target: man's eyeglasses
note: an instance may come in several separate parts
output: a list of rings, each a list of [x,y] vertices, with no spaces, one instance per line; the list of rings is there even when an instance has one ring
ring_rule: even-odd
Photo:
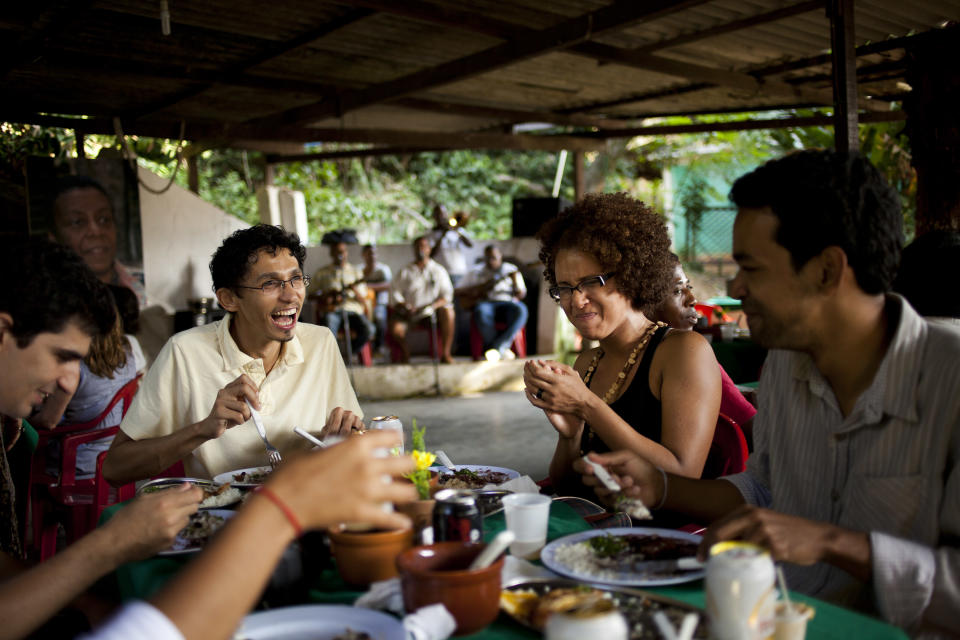
[[[259,290],[264,294],[270,295],[279,293],[283,289],[285,285],[290,285],[292,289],[299,291],[304,289],[310,284],[311,278],[308,276],[298,275],[286,280],[271,279],[264,282],[259,286],[254,287],[250,286],[236,285],[237,288],[241,288]]]
[[[586,278],[574,286],[557,286],[553,287],[548,290],[549,295],[557,302],[564,302],[570,300],[574,290],[578,291],[583,294],[589,294],[604,286],[609,279],[615,275],[615,272],[608,273]]]

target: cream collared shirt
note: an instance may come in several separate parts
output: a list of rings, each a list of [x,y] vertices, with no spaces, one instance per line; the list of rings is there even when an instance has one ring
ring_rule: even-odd
[[[228,330],[232,317],[229,313],[223,320],[175,334],[165,345],[146,375],[120,428],[133,440],[165,436],[210,416],[218,391],[245,372],[258,385],[262,417],[270,442],[284,454],[297,450],[307,450],[312,446],[293,432],[294,426],[319,434],[331,411],[338,406],[362,415],[335,340],[328,328],[298,322],[293,339],[285,343],[280,357],[270,374],[266,376],[263,362],[240,351]],[[268,464],[264,446],[251,420],[228,430],[220,437],[203,444],[184,460],[187,476],[210,478],[225,471]]]

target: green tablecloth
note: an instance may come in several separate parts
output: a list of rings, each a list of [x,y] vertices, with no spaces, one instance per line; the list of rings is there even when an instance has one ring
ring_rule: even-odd
[[[851,638],[862,638],[899,640],[908,638],[902,630],[870,617],[792,592],[791,597],[811,605],[817,612],[809,626],[807,637],[815,640],[824,639],[847,640]],[[124,599],[146,598],[154,593],[187,562],[189,556],[154,558],[121,566],[116,573],[121,594]],[[308,600],[315,603],[334,604],[351,604],[362,592],[348,589],[334,568],[327,568],[315,575],[314,586],[309,592]],[[548,541],[589,529],[589,525],[568,505],[556,502],[551,505]],[[489,628],[465,638],[488,640],[521,640],[541,637],[502,615]],[[702,580],[683,585],[649,589],[656,593],[686,602],[700,608],[704,608],[704,593]],[[504,529],[505,522],[502,513],[487,518],[484,523],[485,538],[489,539]],[[110,507],[103,516],[108,518],[117,507]]]

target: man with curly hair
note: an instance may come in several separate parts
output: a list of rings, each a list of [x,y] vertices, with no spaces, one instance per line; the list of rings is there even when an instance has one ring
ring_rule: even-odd
[[[938,637],[960,633],[960,445],[960,383],[957,376],[960,336],[951,328],[928,324],[901,296],[890,292],[899,259],[902,240],[899,196],[863,156],[826,151],[804,151],[770,162],[735,182],[730,197],[738,207],[733,233],[734,257],[740,267],[730,293],[742,300],[753,338],[771,350],[762,371],[754,430],[755,449],[745,472],[716,480],[694,480],[663,471],[658,463],[626,451],[596,456],[595,461],[610,467],[643,502],[685,513],[711,525],[700,548],[703,555],[717,540],[740,539],[765,546],[784,566],[792,589],[877,614],[919,636]],[[591,471],[581,467],[585,482],[596,483]]]
[[[210,268],[218,302],[229,314],[221,321],[179,333],[167,342],[143,381],[104,462],[103,475],[116,486],[155,475],[181,459],[189,476],[208,478],[230,470],[264,465],[267,461],[263,443],[250,419],[252,406],[260,412],[271,443],[284,453],[310,447],[292,431],[295,426],[319,432],[320,438],[362,429],[362,414],[331,330],[298,322],[309,280],[302,272],[305,250],[296,235],[270,225],[256,225],[227,237],[212,257]]]
[[[699,333],[674,331],[648,318],[643,310],[657,305],[666,295],[674,273],[669,238],[663,218],[642,203],[624,194],[590,194],[549,222],[538,233],[546,278],[551,285],[550,294],[585,340],[597,340],[600,346],[583,351],[572,368],[557,362],[530,361],[525,365],[524,378],[529,402],[543,411],[559,435],[549,475],[560,491],[586,493],[571,465],[587,452],[627,449],[657,461],[658,465],[680,475],[700,478],[708,455],[718,417],[720,398],[720,374],[711,347]]]

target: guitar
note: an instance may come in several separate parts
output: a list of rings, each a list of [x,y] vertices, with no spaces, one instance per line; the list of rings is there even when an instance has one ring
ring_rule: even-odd
[[[522,271],[543,264],[539,261],[534,261],[520,266],[517,271],[494,278],[482,283],[456,289],[454,293],[459,298],[461,308],[467,311],[471,310],[476,304],[484,299],[496,285],[503,281],[512,279],[515,275],[522,278]]]
[[[317,311],[318,315],[335,310],[342,304],[345,292],[355,286],[364,283],[368,281],[367,277],[362,277],[341,287],[336,287],[322,291],[316,292],[309,297],[317,301]],[[363,305],[364,309],[364,315],[371,316],[371,311],[369,305],[369,296],[365,297],[359,296],[355,299]]]

